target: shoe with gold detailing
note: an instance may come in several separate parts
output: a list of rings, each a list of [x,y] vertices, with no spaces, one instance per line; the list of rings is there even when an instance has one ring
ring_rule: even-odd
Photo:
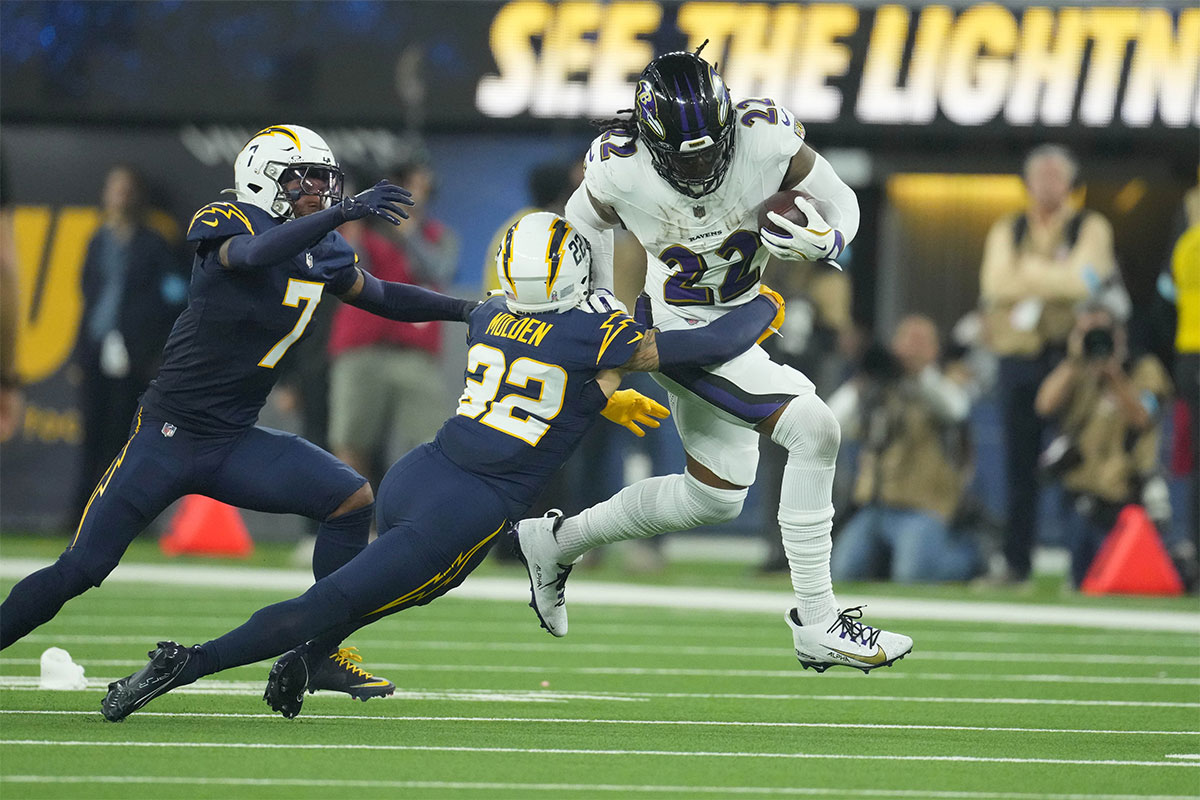
[[[832,666],[840,665],[862,670],[865,674],[881,666],[890,666],[912,651],[913,641],[910,637],[880,629],[861,622],[862,610],[861,606],[842,610],[830,621],[807,625],[800,619],[797,609],[793,608],[784,617],[792,631],[796,656],[805,669],[811,668],[820,673]]]
[[[308,680],[307,689],[310,694],[320,690],[344,692],[354,698],[365,702],[371,698],[389,696],[395,692],[395,685],[389,680],[372,675],[360,667],[362,659],[356,647],[343,647],[316,664],[312,664],[313,672]]]

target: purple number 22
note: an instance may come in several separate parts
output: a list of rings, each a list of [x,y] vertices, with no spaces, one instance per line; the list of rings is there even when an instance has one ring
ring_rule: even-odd
[[[703,256],[682,245],[672,245],[664,250],[659,257],[666,266],[678,269],[664,282],[664,300],[673,305],[714,305],[714,289],[696,285],[708,268]],[[729,264],[726,276],[716,291],[719,302],[726,303],[743,294],[759,280],[759,270],[752,263],[760,243],[756,234],[746,230],[738,230],[729,235],[716,250],[715,254],[723,259],[730,259],[737,255],[737,260]]]

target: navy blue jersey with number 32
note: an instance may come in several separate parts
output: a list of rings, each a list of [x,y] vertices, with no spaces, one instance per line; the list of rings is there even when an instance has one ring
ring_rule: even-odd
[[[238,202],[216,202],[199,209],[189,225],[187,240],[198,244],[189,290],[188,306],[176,322],[164,350],[163,365],[142,401],[162,416],[195,433],[230,434],[253,425],[278,376],[276,368],[296,343],[303,340],[326,286],[314,277],[314,267],[353,265],[358,257],[338,232],[332,232],[294,258],[267,267],[252,269],[228,269],[219,264],[218,247],[229,236],[258,234],[282,223],[254,205]]]
[[[647,329],[622,312],[594,313],[577,308],[559,313],[516,315],[509,312],[502,298],[494,298],[476,308],[470,317],[465,385],[455,416],[446,422],[436,437],[437,446],[457,465],[481,477],[509,502],[509,517],[516,520],[533,501],[551,474],[561,466],[607,401],[594,379],[598,372],[627,363]]]

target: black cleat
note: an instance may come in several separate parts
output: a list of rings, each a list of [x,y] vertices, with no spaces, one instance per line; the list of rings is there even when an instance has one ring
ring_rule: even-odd
[[[365,702],[371,698],[389,696],[395,692],[395,686],[391,681],[374,676],[357,666],[363,660],[355,648],[340,648],[317,665],[308,682],[308,690],[310,694],[320,690],[336,691],[346,693],[354,698]]]
[[[192,658],[194,648],[186,648],[172,641],[157,642],[157,648],[147,653],[150,660],[146,666],[129,676],[110,683],[106,695],[101,704],[102,715],[111,722],[121,721],[153,699],[184,683],[180,679],[182,672]]]
[[[363,660],[355,648],[342,648],[317,663],[307,644],[282,655],[272,667],[264,694],[264,699],[272,709],[289,719],[299,715],[306,690],[310,695],[321,690],[342,692],[364,702],[372,698],[393,695],[396,686],[390,681],[373,676],[356,665]]]
[[[286,653],[277,660],[270,671],[263,698],[272,710],[279,712],[286,718],[291,719],[298,715],[302,707],[305,691],[309,686],[310,670],[307,662],[308,652],[306,645]]]

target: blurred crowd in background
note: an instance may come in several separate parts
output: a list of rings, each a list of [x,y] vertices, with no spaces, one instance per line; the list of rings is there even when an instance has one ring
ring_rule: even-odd
[[[903,203],[905,183],[887,184],[892,210],[884,214],[878,181],[859,184],[865,222],[842,273],[818,264],[772,264],[764,279],[788,300],[783,334],[765,343],[772,355],[807,373],[842,424],[844,443],[835,491],[834,580],[972,581],[1023,586],[1031,577],[1036,544],[1061,546],[1069,554],[1068,583],[1076,588],[1120,511],[1131,503],[1147,510],[1188,587],[1196,588],[1200,355],[1200,188],[1187,192],[1151,262],[1138,238],[1090,206],[1087,184],[1103,177],[1082,155],[1024,133],[1020,147],[978,165],[977,171],[1018,175],[1024,190],[1006,212],[986,219],[986,236],[954,241],[981,212],[971,208],[961,224],[933,204]],[[102,195],[61,198],[60,232],[74,223],[66,208],[94,206],[76,286],[63,287],[20,262],[62,259],[32,210],[15,225],[15,208],[46,201],[4,181],[0,434],[5,441],[5,500],[12,496],[24,453],[11,443],[45,441],[56,422],[38,403],[22,409],[23,389],[53,375],[21,373],[17,349],[50,348],[48,334],[30,321],[55,292],[78,293],[81,310],[62,389],[76,393],[78,413],[59,440],[79,450],[77,476],[59,475],[59,524],[34,526],[5,514],[5,528],[69,528],[109,459],[124,440],[138,396],[153,375],[173,319],[184,306],[191,259],[180,232],[188,226],[159,163],[127,158],[120,163],[89,162]],[[444,324],[394,324],[339,303],[322,304],[271,404],[272,424],[291,426],[377,483],[392,459],[430,437],[453,410],[461,386],[460,331]],[[479,297],[497,285],[491,260],[495,238],[515,216],[537,209],[560,212],[582,177],[586,129],[542,149],[535,137],[520,137],[526,184],[474,192],[470,203],[488,202],[489,215],[454,213],[481,174],[469,143],[421,133],[408,118],[403,158],[343,159],[351,186],[366,187],[384,176],[414,191],[413,217],[398,229],[361,220],[343,227],[364,268],[381,277]],[[643,476],[680,471],[684,453],[668,426],[639,441],[603,423],[594,427],[540,504],[575,513]],[[723,532],[762,538],[762,570],[786,569],[772,510],[785,454],[767,444],[761,478],[744,515]],[[644,278],[645,255],[631,236],[617,235],[617,295],[631,306]],[[931,252],[957,259],[947,280],[966,313],[949,318],[929,283]],[[630,569],[655,569],[664,557],[655,544],[627,556]],[[405,71],[431,68],[398,60],[396,92],[411,109],[413,87]],[[29,176],[38,168],[6,151],[4,166]],[[663,391],[646,378],[633,386],[665,403]],[[1189,163],[1194,182],[1196,153],[1172,156],[1170,170]],[[1154,194],[1156,177],[1121,183]],[[319,118],[260,119],[309,125],[320,132]],[[809,140],[822,153],[840,143],[818,135]],[[463,242],[492,240],[482,251]],[[435,46],[424,58],[444,59]]]
[[[1109,221],[1071,201],[1080,166],[1063,146],[1034,148],[1023,165],[1028,208],[994,222],[982,253],[979,306],[951,331],[941,331],[930,317],[909,313],[890,331],[871,331],[850,316],[852,284],[846,275],[822,264],[773,264],[769,281],[789,300],[786,326],[768,345],[774,356],[810,374],[842,425],[844,439],[833,566],[835,580],[1026,582],[1035,543],[1046,540],[1068,548],[1071,582],[1076,587],[1123,506],[1139,503],[1156,522],[1186,580],[1195,582],[1197,334],[1175,310],[1182,289],[1196,303],[1200,226],[1200,189],[1190,192],[1180,215],[1178,241],[1159,281],[1162,302],[1144,313],[1164,315],[1144,329],[1177,330],[1170,364],[1154,355],[1154,342],[1131,342],[1126,327],[1134,310],[1122,281]],[[172,321],[185,304],[190,252],[147,223],[144,185],[135,164],[117,164],[108,169],[100,204],[103,220],[88,244],[82,272],[83,313],[74,355],[84,432],[75,503],[62,519],[67,527],[125,437],[140,394],[154,374]],[[274,397],[274,407],[304,434],[377,483],[391,460],[434,434],[454,405],[457,386],[440,379],[439,359],[447,332],[440,323],[394,324],[340,303],[320,317]],[[381,278],[442,289],[453,279],[459,252],[456,233],[427,210],[438,179],[428,162],[397,163],[385,176],[414,191],[413,217],[399,228],[366,220],[346,224],[341,231],[359,252],[361,266]],[[546,508],[583,509],[644,475],[676,471],[683,457],[677,440],[664,430],[640,442],[602,425],[592,431],[541,501]],[[984,403],[999,413],[1002,468],[1009,498],[1007,518],[990,513],[975,494],[979,456],[973,410]],[[582,161],[540,164],[529,174],[529,204],[513,216],[539,209],[558,212],[582,178]],[[631,302],[644,276],[645,254],[624,236],[617,253],[618,295]],[[763,570],[786,568],[769,523],[762,533],[770,548]],[[662,555],[651,544],[629,566],[653,570]],[[478,296],[497,286],[494,269],[487,263]],[[5,403],[5,431],[20,425],[19,410]],[[1041,490],[1053,497],[1051,514],[1038,513]],[[781,471],[784,460],[766,452],[767,470]],[[663,393],[652,381],[637,387],[652,396]],[[1038,524],[1049,519],[1054,529],[1039,537]],[[351,191],[373,176],[351,176]]]

